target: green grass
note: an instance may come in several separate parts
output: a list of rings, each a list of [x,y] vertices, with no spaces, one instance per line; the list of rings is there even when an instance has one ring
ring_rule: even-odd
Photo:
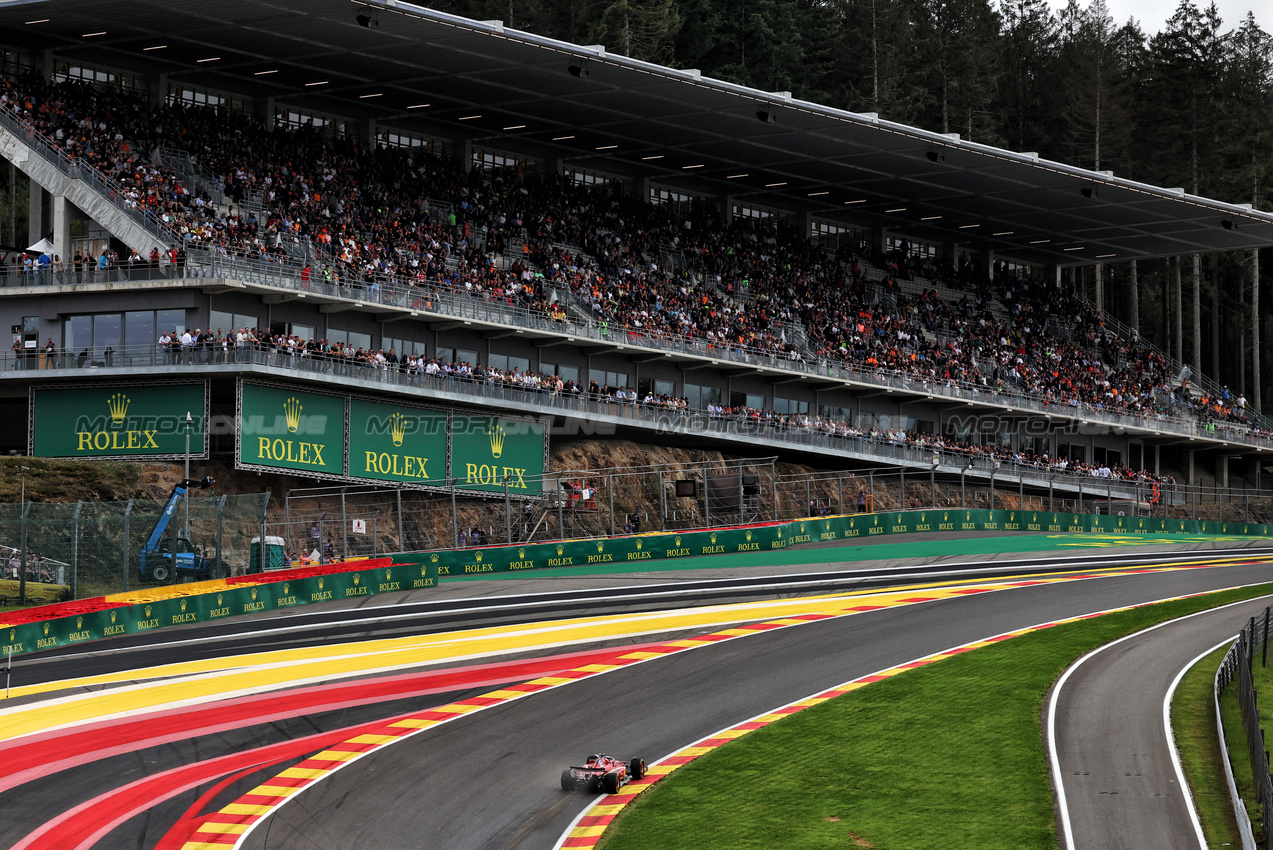
[[[617,819],[600,844],[606,850],[637,848],[810,848],[849,847],[1008,850],[1056,847],[1052,797],[1042,740],[1041,708],[1049,686],[1072,661],[1094,648],[1158,622],[1273,590],[1267,585],[1150,606],[1038,632],[898,675],[762,728],[683,767],[643,795]]]
[[[1216,671],[1227,650],[1227,646],[1205,657],[1182,678],[1172,702],[1171,716],[1174,735],[1208,845],[1212,847],[1241,845],[1220,754],[1213,698],[1213,688]]]

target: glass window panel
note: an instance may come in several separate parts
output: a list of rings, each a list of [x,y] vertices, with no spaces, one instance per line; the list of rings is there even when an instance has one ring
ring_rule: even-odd
[[[185,322],[185,310],[160,310],[156,312],[156,334],[158,335],[164,331],[181,333],[185,331],[186,327]]]
[[[675,387],[674,382],[665,380],[656,380],[653,385],[654,393],[660,396],[666,395],[671,396],[674,392]]]
[[[65,349],[78,354],[80,351],[88,349],[92,344],[92,316],[72,316],[67,318],[65,325]]]
[[[758,409],[763,409],[765,406],[765,396],[761,394],[749,394],[746,395],[745,406],[749,408]]]
[[[489,365],[493,368],[503,371],[507,371],[509,368],[508,363],[509,359],[506,355],[498,354],[491,354],[489,360]]]
[[[440,363],[454,362],[454,349],[445,347],[438,347],[436,351],[436,357]]]
[[[514,357],[509,357],[508,360],[509,364],[508,368],[520,372],[528,371],[530,367],[530,362],[528,358]]]
[[[476,363],[478,359],[477,351],[473,350],[457,349],[456,354],[456,362],[466,362],[472,364]]]
[[[98,358],[107,347],[116,352],[120,349],[122,342],[122,314],[101,314],[94,316],[92,354]]]
[[[222,311],[215,310],[210,311],[209,320],[210,327],[213,329],[219,328],[236,327],[233,313]]]

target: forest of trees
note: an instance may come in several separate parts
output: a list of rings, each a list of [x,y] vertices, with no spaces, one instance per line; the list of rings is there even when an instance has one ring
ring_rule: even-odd
[[[432,5],[448,11],[582,44],[606,44],[607,50],[771,91],[790,90],[796,97],[1015,150],[1039,152],[1041,157],[1222,200],[1272,210],[1267,185],[1273,170],[1273,40],[1249,13],[1241,22],[1223,22],[1215,6],[1183,0],[1152,35],[1134,20],[1118,23],[1103,0],[1070,3],[1056,14],[1041,0],[897,0],[437,0]],[[1260,399],[1254,363],[1264,361],[1273,346],[1253,333],[1259,293],[1250,287],[1257,264],[1252,252],[1207,257],[1077,270],[1074,279],[1118,318],[1137,325],[1146,338],[1224,383],[1245,386],[1249,398]]]

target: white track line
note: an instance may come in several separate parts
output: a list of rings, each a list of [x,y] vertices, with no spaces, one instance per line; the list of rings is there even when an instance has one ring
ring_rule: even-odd
[[[1164,622],[1125,636],[1095,649],[1081,657],[1064,672],[1053,687],[1048,697],[1047,716],[1047,732],[1048,756],[1061,829],[1061,850],[1075,850],[1072,827],[1060,764],[1057,758],[1056,735],[1056,714],[1059,694],[1073,672],[1089,659],[1106,650],[1128,640],[1163,627],[1204,614],[1251,602],[1256,599],[1269,597],[1254,597],[1225,605],[1207,609]],[[1172,755],[1191,819],[1195,826],[1200,847],[1205,850],[1206,846],[1188,785],[1184,780],[1168,721],[1166,731],[1169,748]],[[1169,721],[1170,692],[1164,707],[1164,720]],[[1173,692],[1179,679],[1179,674],[1170,688]]]

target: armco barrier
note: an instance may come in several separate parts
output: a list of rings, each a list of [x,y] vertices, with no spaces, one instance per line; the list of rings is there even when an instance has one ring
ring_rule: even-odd
[[[845,515],[706,531],[649,534],[623,537],[564,541],[555,543],[445,550],[390,556],[397,562],[404,563],[424,559],[437,566],[441,578],[559,567],[584,567],[757,551],[769,551],[808,544],[873,538],[894,534],[958,532],[1042,532],[1047,533],[1146,534],[1173,533],[1248,536],[1268,536],[1270,526],[1263,524],[1164,519],[1031,511],[932,509],[900,512]]]
[[[0,627],[0,655],[18,654],[186,623],[206,622],[241,614],[282,609],[315,602],[434,586],[440,578],[511,572],[556,567],[581,567],[776,550],[808,544],[863,539],[895,534],[959,532],[1027,532],[1117,534],[1190,534],[1268,536],[1270,526],[1260,524],[1023,511],[932,509],[900,512],[845,515],[706,531],[663,533],[540,544],[396,554],[386,558],[167,587],[11,612]]]
[[[438,569],[428,558],[407,556],[394,560],[383,558],[162,587],[12,612],[3,616],[7,622],[0,626],[0,656],[17,655],[109,637],[146,632],[174,625],[207,622],[238,615],[289,608],[319,602],[437,586]]]

